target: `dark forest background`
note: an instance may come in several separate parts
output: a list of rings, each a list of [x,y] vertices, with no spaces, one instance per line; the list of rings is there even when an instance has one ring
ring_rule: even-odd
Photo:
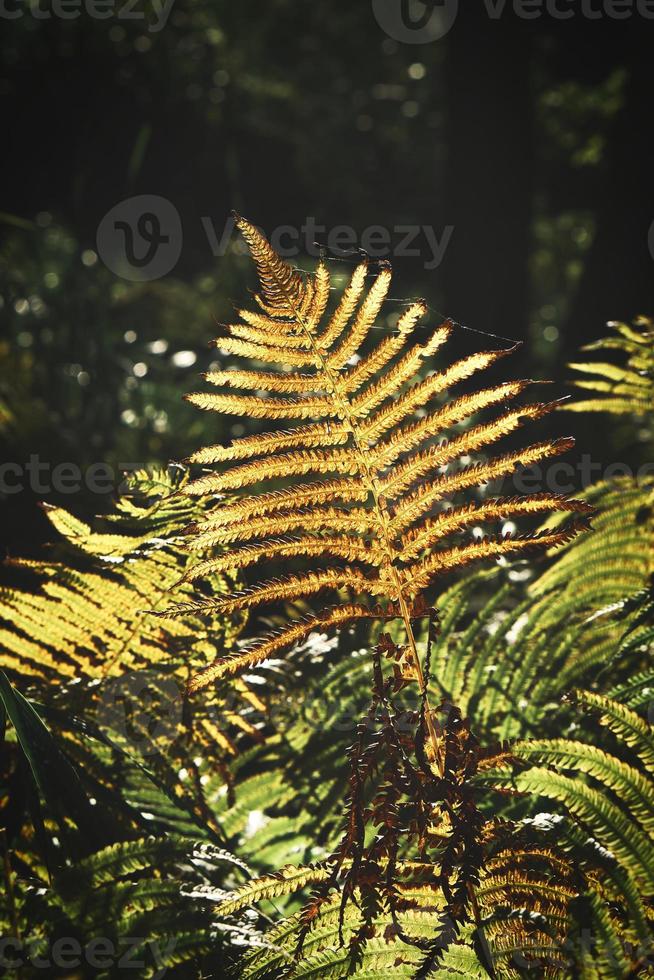
[[[580,345],[605,333],[605,321],[654,311],[654,260],[647,237],[654,218],[652,114],[653,21],[634,15],[626,19],[521,20],[508,8],[494,21],[481,2],[465,0],[448,35],[428,44],[405,44],[387,36],[368,2],[311,3],[306,0],[268,0],[264,3],[177,0],[161,31],[148,30],[153,8],[136,5],[146,19],[38,18],[28,13],[2,21],[2,200],[0,204],[0,412],[7,459],[23,467],[33,453],[47,466],[144,463],[182,458],[201,444],[234,435],[181,401],[181,394],[197,386],[197,374],[216,358],[206,345],[251,280],[244,256],[232,244],[224,256],[213,256],[206,224],[221,238],[232,207],[269,231],[281,225],[302,226],[310,216],[326,228],[417,225],[454,228],[441,265],[427,271],[424,257],[391,256],[396,273],[394,297],[425,296],[433,308],[476,330],[527,341],[510,371],[553,380],[564,394],[567,364]],[[184,229],[180,260],[167,276],[141,284],[122,279],[105,266],[95,243],[100,220],[117,203],[138,194],[161,195],[176,207]],[[110,494],[40,492],[26,483],[24,491],[5,495],[0,505],[8,553],[28,552],[50,533],[36,503],[42,498],[88,514],[107,509]],[[599,427],[565,418],[595,460],[612,454]],[[498,344],[476,335],[479,348]]]

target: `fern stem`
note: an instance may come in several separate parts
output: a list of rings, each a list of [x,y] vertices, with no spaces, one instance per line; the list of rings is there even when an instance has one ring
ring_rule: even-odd
[[[388,568],[395,587],[416,679],[421,691],[425,689],[425,680],[408,606],[400,577],[394,563],[397,554],[388,527],[388,514],[381,502],[378,484],[367,462],[365,449],[360,442],[355,421],[352,415],[350,403],[346,396],[341,393],[337,375],[330,368],[327,360],[316,342],[316,338],[283,282],[277,278],[278,287],[283,294],[297,322],[304,332],[310,345],[319,369],[327,380],[340,415],[349,430],[362,477],[374,504],[374,513],[388,562]],[[443,775],[442,745],[435,727],[429,703],[425,700],[425,715],[433,760],[439,775]]]

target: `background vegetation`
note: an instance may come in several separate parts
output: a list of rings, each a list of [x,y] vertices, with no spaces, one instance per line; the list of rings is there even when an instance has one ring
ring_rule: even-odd
[[[22,468],[37,455],[46,485],[0,495],[6,560],[0,571],[0,844],[3,855],[0,935],[46,956],[58,940],[74,938],[82,948],[102,935],[116,952],[135,936],[132,975],[299,977],[406,975],[634,977],[652,971],[654,824],[652,705],[652,475],[636,480],[605,468],[616,463],[632,474],[652,460],[652,352],[652,287],[653,153],[649,128],[651,21],[632,19],[489,18],[482,5],[462,4],[454,28],[438,42],[408,46],[385,35],[368,4],[332,5],[274,0],[264,6],[176,0],[161,32],[137,20],[21,16],[3,21],[1,89],[5,138],[0,226],[0,434],[8,461]],[[221,238],[232,207],[264,227],[317,225],[453,227],[441,265],[425,270],[426,256],[393,256],[393,298],[425,297],[432,329],[445,312],[456,321],[448,360],[518,340],[526,342],[491,378],[554,379],[543,399],[572,392],[580,410],[539,421],[539,437],[575,434],[572,489],[597,508],[593,534],[579,536],[559,553],[454,575],[430,596],[438,615],[421,622],[420,650],[431,649],[430,696],[447,749],[441,783],[425,772],[419,742],[396,724],[408,710],[399,634],[357,626],[338,638],[316,631],[290,651],[186,699],[185,686],[207,667],[310,608],[300,596],[246,620],[240,608],[157,620],[150,612],[194,596],[184,526],[202,521],[215,500],[184,494],[190,474],[170,461],[262,429],[257,421],[199,412],[179,396],[198,387],[197,372],[231,366],[207,344],[253,284],[244,252],[233,237],[224,255],[212,255],[208,226]],[[114,204],[139,193],[170,199],[182,218],[184,244],[173,272],[148,284],[122,280],[104,265],[96,241],[99,222]],[[102,493],[56,491],[47,477],[61,463],[111,466],[114,486]],[[350,862],[368,869],[394,840],[399,884],[395,892],[376,871],[350,878]],[[250,579],[223,568],[201,583],[203,601],[243,587]],[[464,815],[460,830],[435,836],[427,818],[436,802]],[[385,721],[377,744],[357,728],[372,696]],[[396,685],[384,688],[376,665],[397,654]],[[116,956],[99,966],[86,960],[86,975],[121,975]],[[368,831],[342,841],[346,821],[365,812]],[[621,321],[596,353],[577,352],[606,333],[605,320]],[[355,264],[329,256],[339,287]],[[372,760],[370,781],[355,795],[363,758]],[[399,308],[389,302],[377,326],[388,329]],[[436,886],[424,869],[425,852],[442,875]],[[357,899],[341,910],[328,885]],[[25,961],[20,976],[46,975]],[[342,855],[338,878],[326,858]],[[386,820],[386,840],[370,833]]]
[[[26,462],[33,451],[48,463],[147,462],[182,458],[207,439],[206,420],[179,402],[179,389],[190,389],[194,373],[210,362],[205,341],[244,285],[244,255],[213,256],[201,218],[208,217],[219,235],[233,207],[270,231],[283,223],[300,227],[310,215],[326,227],[412,224],[455,227],[441,267],[425,272],[421,257],[394,257],[396,296],[424,295],[433,307],[472,327],[525,341],[522,374],[563,380],[563,365],[583,342],[599,336],[606,320],[632,317],[652,309],[652,261],[646,237],[654,215],[649,109],[651,24],[638,17],[519,20],[508,5],[499,19],[491,20],[482,4],[463,4],[451,31],[435,44],[401,44],[385,35],[369,4],[329,5],[273,0],[263,10],[221,1],[176,0],[163,30],[149,31],[153,10],[145,3],[146,20],[22,17],[3,21],[1,91],[4,126],[0,276],[3,391],[16,390],[19,419],[7,435],[9,459]],[[180,260],[171,274],[150,284],[134,285],[116,278],[97,257],[96,234],[101,218],[116,203],[135,194],[158,194],[170,200],[181,215],[184,238]],[[3,521],[11,547],[43,541],[48,529],[30,489],[3,501]],[[607,448],[591,425],[584,432],[584,449],[600,459]],[[110,502],[81,494],[80,505],[92,514]],[[197,355],[190,361],[173,359],[180,350]],[[134,364],[147,366],[147,375],[134,375]]]

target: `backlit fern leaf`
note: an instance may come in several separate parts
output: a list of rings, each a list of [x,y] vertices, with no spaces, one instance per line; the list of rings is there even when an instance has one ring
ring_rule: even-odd
[[[567,850],[573,850],[578,879],[583,875],[586,889],[570,907],[576,918],[583,917],[584,902],[595,938],[592,948],[568,948],[581,958],[582,976],[621,977],[636,975],[641,956],[649,963],[654,933],[654,803],[651,790],[651,756],[654,740],[651,724],[619,703],[587,691],[577,694],[577,704],[602,712],[601,722],[616,736],[620,755],[584,741],[560,738],[515,742],[510,751],[521,767],[512,777],[488,775],[491,780],[530,795],[538,806],[545,799],[563,811],[564,816],[540,814],[539,823],[557,827],[557,846],[567,839]],[[624,760],[626,746],[632,750]]]
[[[27,587],[4,587],[0,593],[0,617],[1,667],[21,677],[39,683],[64,679],[90,681],[148,667],[181,668],[183,664],[198,666],[210,659],[217,642],[231,644],[236,634],[236,621],[214,621],[209,629],[197,620],[154,625],[144,611],[150,606],[168,602],[167,592],[178,580],[188,559],[179,547],[179,530],[202,512],[205,503],[181,496],[167,499],[180,481],[162,472],[150,478],[137,473],[110,520],[116,533],[99,533],[61,508],[49,506],[45,512],[54,526],[77,551],[77,561],[69,548],[70,563],[12,561],[7,569],[16,581],[18,574],[25,576]],[[213,582],[225,588],[229,579],[224,575]],[[79,552],[91,556],[90,564]]]
[[[583,503],[548,494],[519,499],[510,497],[446,511],[455,495],[567,450],[571,440],[544,441],[463,469],[454,468],[461,458],[489,446],[556,405],[539,403],[516,409],[502,408],[500,416],[453,435],[452,427],[475,417],[482,410],[509,402],[525,389],[527,382],[509,382],[434,403],[456,385],[499,361],[508,351],[488,351],[470,355],[439,371],[423,374],[453,330],[448,322],[437,327],[421,345],[408,342],[425,308],[421,302],[409,306],[398,321],[395,333],[374,344],[370,337],[390,288],[390,267],[383,263],[368,289],[368,265],[358,265],[333,312],[329,314],[330,276],[324,261],[311,276],[301,274],[282,261],[252,224],[236,219],[256,263],[260,279],[259,312],[240,311],[241,323],[227,326],[227,336],[214,342],[226,354],[247,357],[266,364],[266,371],[239,369],[213,372],[207,379],[225,388],[224,392],[191,394],[188,399],[202,409],[276,422],[301,421],[295,429],[246,436],[228,445],[199,450],[190,461],[237,463],[200,477],[183,489],[186,495],[240,491],[239,499],[220,504],[190,528],[190,547],[235,544],[234,565],[244,570],[265,558],[268,547],[271,559],[326,558],[331,562],[321,571],[295,572],[275,582],[267,582],[245,594],[168,607],[166,617],[213,608],[249,610],[275,600],[295,601],[322,592],[346,592],[349,597],[338,613],[328,613],[323,625],[351,622],[366,615],[369,599],[386,601],[388,616],[403,619],[418,679],[422,676],[412,625],[423,592],[438,576],[474,561],[554,546],[573,537],[580,525],[514,538],[498,536],[452,543],[451,536],[475,524],[526,513],[588,510]],[[252,666],[305,635],[301,624],[292,624],[278,636],[237,659],[222,658],[191,682],[194,690],[241,666]],[[228,567],[227,558],[210,559],[190,572],[193,578]],[[312,481],[289,486],[288,480],[309,477]],[[347,561],[345,566],[331,565],[333,559]],[[272,373],[269,364],[286,370]]]
[[[207,501],[174,493],[188,478],[184,470],[134,472],[114,511],[105,518],[106,530],[96,531],[60,507],[47,507],[46,513],[56,530],[65,538],[56,561],[9,561],[5,570],[13,583],[0,588],[0,667],[24,689],[51,703],[81,712],[87,720],[110,726],[122,742],[129,728],[131,743],[151,754],[155,740],[147,720],[158,712],[166,721],[156,729],[169,740],[194,732],[201,745],[213,744],[218,759],[235,754],[235,738],[242,732],[259,737],[247,720],[245,708],[263,709],[262,703],[241,679],[236,681],[230,706],[218,700],[183,718],[181,696],[190,676],[214,660],[218,652],[231,651],[244,621],[240,613],[213,615],[208,623],[191,614],[169,623],[151,619],[146,609],[167,604],[170,590],[194,559],[180,547],[180,530],[203,513]],[[235,585],[232,572],[212,573],[207,589],[223,591]],[[149,697],[149,713],[132,713],[122,700]],[[211,719],[211,711],[219,706],[220,726]],[[190,587],[182,584],[181,593],[190,596]],[[87,756],[83,765],[94,765]],[[140,718],[145,727],[137,731]]]
[[[407,881],[397,886],[403,908],[394,916],[384,908],[374,923],[375,935],[369,938],[357,959],[353,955],[352,940],[360,927],[363,916],[360,908],[353,902],[345,909],[341,921],[340,898],[334,894],[324,903],[305,940],[301,960],[295,956],[295,948],[302,918],[301,913],[292,915],[282,921],[266,934],[263,944],[246,955],[239,965],[238,976],[250,980],[285,976],[287,970],[292,968],[292,977],[341,977],[349,975],[373,977],[392,976],[419,977],[422,955],[420,948],[402,940],[401,933],[410,934],[418,940],[428,940],[432,935],[439,911],[443,908],[443,898],[435,882],[411,881],[411,869],[408,865],[403,871]],[[461,941],[450,945],[443,955],[442,963],[429,974],[434,977],[460,975],[477,978],[490,976],[481,964],[471,941],[470,931],[466,930],[461,937]],[[247,886],[239,890],[245,895]],[[230,907],[227,903],[218,909]]]
[[[330,875],[329,870],[324,867],[316,867],[288,866],[268,876],[262,876],[243,886],[224,900],[215,910],[216,914],[220,916],[226,916],[231,915],[264,900],[271,900],[294,894],[309,886],[315,885],[328,879]]]
[[[590,683],[610,663],[618,675],[629,677],[629,689],[647,690],[652,682],[651,671],[644,671],[638,688],[638,673],[647,662],[653,638],[649,582],[654,568],[654,529],[651,505],[652,483],[624,478],[591,487],[586,499],[595,509],[592,534],[579,536],[558,550],[551,565],[530,583],[526,567],[524,585],[510,579],[515,572],[501,570],[469,576],[445,591],[436,602],[441,618],[441,629],[434,645],[432,686],[435,696],[445,697],[459,705],[486,737],[512,738],[537,730],[547,708],[576,686]]]
[[[651,478],[636,479],[622,477],[615,480],[595,484],[586,495],[587,500],[597,508],[593,523],[594,533],[578,540],[574,547],[570,546],[559,555],[555,563],[532,585],[532,594],[539,596],[556,587],[564,587],[577,612],[586,610],[589,615],[597,614],[604,608],[621,604],[646,586],[654,568],[654,524],[652,510],[654,483]]]
[[[514,830],[516,841],[512,847],[501,844],[496,853],[487,860],[476,895],[484,922],[483,933],[498,977],[516,978],[524,975],[523,971],[537,972],[538,977],[562,977],[568,965],[564,944],[567,931],[572,921],[570,907],[577,894],[572,864],[564,854],[558,854],[542,842],[536,844],[524,836],[527,827],[518,825]]]
[[[575,412],[598,411],[650,418],[654,399],[654,323],[649,318],[640,317],[632,327],[620,322],[612,322],[608,325],[616,331],[617,336],[603,338],[584,347],[584,351],[618,351],[624,358],[624,367],[610,362],[593,362],[573,363],[569,367],[589,377],[572,382],[577,388],[592,392],[596,397],[567,403],[564,409]]]
[[[101,936],[103,973],[117,976],[124,971],[138,978],[155,977],[177,966],[177,976],[198,976],[208,955],[225,957],[228,952],[218,932],[213,930],[206,898],[221,892],[210,884],[217,875],[236,874],[241,880],[248,869],[229,853],[214,846],[171,835],[166,837],[147,837],[114,844],[94,853],[61,872],[54,881],[32,869],[31,880],[24,882],[17,878],[13,881],[13,912],[15,920],[30,938],[31,956],[42,948],[44,964],[58,935],[79,936],[82,948],[87,941],[91,950]]]

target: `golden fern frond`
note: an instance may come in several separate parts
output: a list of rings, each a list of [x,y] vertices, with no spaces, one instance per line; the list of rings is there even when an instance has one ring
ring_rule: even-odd
[[[183,577],[183,581],[193,581],[207,576],[246,568],[266,558],[271,561],[281,558],[316,557],[327,555],[341,558],[349,562],[355,561],[377,568],[383,559],[379,546],[374,543],[367,544],[342,535],[314,537],[308,535],[276,540],[271,538],[261,545],[250,545],[227,553],[218,557],[198,562],[188,568]]]
[[[253,608],[262,604],[293,601],[326,590],[350,589],[359,594],[379,595],[384,593],[386,586],[381,580],[366,576],[356,568],[347,566],[343,568],[328,568],[319,572],[310,572],[300,575],[266,581],[263,585],[223,598],[214,598],[192,602],[184,602],[167,608],[161,615],[167,616],[177,613],[188,613],[208,609],[221,614],[230,614],[240,610]]]
[[[395,327],[395,334],[385,338],[358,363],[349,370],[343,380],[343,386],[346,394],[359,391],[364,384],[375,376],[401,352],[418,321],[427,314],[427,307],[422,303],[415,303],[408,307],[400,317]],[[391,371],[398,378],[406,372],[406,381],[411,378],[411,370],[419,366],[421,360],[433,354],[450,336],[451,328],[447,325],[443,325],[433,335],[429,343],[418,348],[400,361]]]
[[[423,361],[434,354],[451,335],[451,328],[446,324],[436,330],[427,344],[415,348],[405,355],[376,382],[370,385],[363,393],[352,399],[352,413],[359,418],[364,418],[387,398],[396,394],[406,383],[414,378]],[[363,381],[364,370],[357,367],[344,379],[344,386],[347,394],[353,393],[359,390]],[[384,357],[381,366],[385,366],[390,359],[391,348],[389,343],[384,350]],[[398,334],[396,339],[404,344],[401,319],[397,326]],[[369,371],[370,361],[374,359],[377,352],[373,351],[369,359],[364,361],[364,365]]]
[[[459,441],[454,439],[450,442],[445,442],[410,457],[406,462],[399,465],[380,481],[381,492],[386,499],[396,499],[414,483],[427,474],[447,465],[459,456]],[[479,485],[512,473],[517,465],[524,466],[523,459],[532,457],[534,453],[540,453],[539,459],[555,454],[556,446],[552,444],[529,446],[524,452],[511,456],[500,456],[488,463],[480,465],[477,471],[471,467],[467,471],[468,478],[478,472],[479,479],[473,484],[462,483],[461,489],[469,485]],[[464,444],[477,440],[478,446],[484,434],[477,433],[466,440],[462,440]],[[462,473],[455,473],[451,477],[443,478],[443,484],[450,478],[454,487]],[[494,432],[490,434],[489,443],[493,441]],[[565,447],[561,446],[558,451],[563,451]]]
[[[456,362],[442,372],[436,372],[411,387],[395,400],[383,405],[372,418],[368,418],[360,425],[367,440],[374,443],[385,433],[410,417],[427,403],[440,394],[479,371],[488,367],[501,357],[507,355],[511,351],[495,351],[472,355]],[[396,392],[395,386],[387,386],[382,382],[374,397],[367,400],[362,406],[358,399],[353,402],[353,414],[357,417],[368,416],[371,410],[379,405]],[[473,404],[471,411],[477,410]]]
[[[584,347],[583,351],[618,350],[624,356],[624,367],[610,362],[579,362],[568,364],[572,369],[589,377],[571,382],[575,387],[593,392],[600,397],[579,401],[573,401],[565,406],[566,410],[575,412],[600,411],[650,418],[654,401],[654,322],[647,318],[639,318],[633,328],[618,322],[612,322],[608,325],[617,332],[618,336],[603,338]]]
[[[303,621],[297,621],[285,628],[251,647],[243,653],[218,659],[191,679],[188,689],[191,693],[205,687],[220,677],[232,675],[245,668],[250,668],[272,657],[304,639],[314,632],[349,624],[358,619],[381,618],[381,611],[357,604],[347,604],[335,608],[323,615],[309,617]],[[198,603],[189,612],[202,610],[202,604]]]
[[[250,390],[266,390],[281,394],[304,394],[316,391],[318,379],[310,375],[301,375],[293,376],[271,372],[249,371],[244,370],[232,371],[209,371],[202,376],[208,382],[217,386],[224,386]]]
[[[477,510],[462,508],[440,516],[433,511],[456,494],[571,448],[572,439],[542,442],[458,470],[441,469],[487,447],[550,410],[556,403],[504,409],[496,419],[477,421],[479,413],[515,399],[530,382],[506,382],[444,400],[452,388],[489,367],[512,351],[498,350],[475,353],[435,371],[432,359],[454,331],[451,323],[440,324],[420,345],[409,341],[426,309],[422,301],[409,305],[399,317],[394,332],[373,343],[372,334],[390,289],[391,267],[382,263],[368,286],[368,264],[357,265],[333,312],[328,311],[331,287],[328,267],[322,260],[314,274],[301,273],[279,258],[260,232],[241,217],[236,219],[258,269],[260,285],[256,314],[241,313],[241,324],[229,325],[214,345],[224,352],[249,357],[279,370],[216,370],[207,379],[226,388],[221,394],[194,393],[188,399],[203,409],[277,422],[289,419],[305,423],[293,428],[240,438],[228,446],[198,450],[191,461],[228,464],[197,479],[184,489],[185,494],[239,494],[216,505],[188,530],[190,549],[241,544],[233,553],[233,567],[246,568],[264,559],[343,559],[345,567],[292,573],[287,579],[264,581],[251,591],[174,605],[165,612],[173,617],[186,611],[251,609],[263,602],[301,600],[325,589],[347,589],[359,602],[328,614],[329,625],[346,624],[345,608],[363,616],[367,601],[385,600],[404,622],[416,679],[422,675],[411,619],[420,606],[421,594],[438,576],[474,560],[553,546],[577,533],[578,523],[548,533],[454,544],[445,540],[473,523],[552,511],[586,513],[586,505],[553,495],[498,499]],[[306,635],[306,624],[292,624],[282,635],[227,663],[224,658],[193,681],[194,690],[223,674],[255,663]],[[198,564],[188,577],[193,579],[229,567],[226,553]],[[475,427],[452,432],[475,418]],[[292,486],[299,476],[307,482]]]
[[[391,531],[397,535],[416,521],[424,514],[430,511],[436,503],[466,489],[483,485],[514,472],[518,466],[528,466],[535,462],[566,451],[574,444],[572,439],[563,438],[552,442],[545,442],[534,444],[523,450],[497,457],[489,462],[469,465],[449,476],[437,477],[404,497],[396,504],[394,515],[390,523]],[[569,501],[570,507],[584,512],[587,505],[579,501]]]
[[[470,396],[464,396],[437,410],[421,421],[401,428],[375,447],[375,468],[385,468],[403,454],[412,450],[449,427],[468,417],[470,413]],[[490,422],[471,427],[458,436],[440,444],[438,448],[441,452],[447,445],[456,447],[459,457],[476,451],[509,434],[529,419],[536,419],[547,413],[557,403],[535,403],[505,412]],[[514,383],[501,386],[488,392],[478,392],[475,401],[475,412],[487,408],[515,395],[524,386]],[[411,465],[411,458],[404,464],[403,469]]]
[[[258,343],[271,344],[274,348],[274,339],[276,335],[271,330],[263,331],[260,329],[238,324],[229,324],[229,330],[232,336]],[[284,347],[292,349],[302,349],[305,345],[302,337],[286,334],[284,341]]]
[[[414,562],[403,574],[403,591],[413,597],[425,589],[436,576],[453,569],[462,567],[480,559],[498,557],[507,554],[532,551],[538,548],[548,548],[557,547],[566,543],[579,532],[579,525],[572,524],[560,531],[550,532],[544,531],[513,538],[509,535],[492,537],[488,536],[467,544],[436,552],[423,559]]]
[[[350,329],[338,346],[329,350],[319,341],[319,349],[323,352],[322,357],[325,372],[328,376],[341,370],[359,351],[378,315],[389,290],[391,279],[390,266],[385,266],[380,272],[365,296],[353,321]],[[306,342],[310,346],[314,346],[309,335]]]
[[[217,394],[196,393],[187,395],[187,400],[201,409],[242,416],[263,419],[303,419],[319,417],[328,418],[338,417],[338,411],[330,399],[326,396],[292,400],[290,399],[261,398],[253,396],[239,396],[228,394],[221,395]]]
[[[227,337],[213,342],[213,346],[217,347],[221,353],[233,354],[239,356],[268,363],[279,363],[282,358],[285,363],[298,367],[312,366],[313,359],[310,353],[269,345],[257,344],[232,337]]]
[[[318,334],[317,341],[317,348],[321,351],[328,351],[346,328],[364,291],[368,270],[367,262],[362,262],[357,267],[342,294],[341,299],[333,315],[329,320],[323,332]],[[289,313],[292,318],[297,319],[294,313]],[[247,240],[246,230],[242,228],[243,233]],[[326,271],[325,267],[321,266],[322,270]]]
[[[212,474],[195,480],[192,485],[193,494],[221,493],[227,490],[241,489],[268,480],[279,480],[285,477],[337,473],[353,476],[358,472],[357,462],[350,450],[317,449],[271,455],[264,459],[239,466],[220,474]]]
[[[192,547],[201,550],[218,543],[226,544],[275,535],[283,535],[292,530],[299,529],[306,531],[323,531],[328,530],[338,533],[352,533],[369,534],[374,530],[374,524],[368,511],[359,507],[353,507],[349,511],[337,508],[325,507],[317,507],[313,510],[289,510],[275,515],[253,518],[246,524],[237,526],[225,525],[199,533],[193,542]]]
[[[226,503],[212,511],[210,519],[189,526],[189,531],[195,533],[229,524],[235,521],[244,521],[254,517],[291,510],[315,504],[332,503],[338,501],[345,503],[364,502],[368,496],[367,488],[358,487],[348,480],[334,480],[297,485],[291,489],[279,490],[243,498],[234,503]],[[190,490],[195,487],[191,483]]]
[[[192,463],[208,464],[246,458],[255,453],[263,455],[289,449],[308,447],[332,446],[347,443],[349,434],[345,427],[325,422],[306,426],[284,433],[277,432],[244,437],[233,441],[230,446],[216,446],[203,449],[192,455],[188,461]]]
[[[329,280],[324,278],[325,269],[322,262],[315,280],[303,277],[280,258],[257,228],[235,215],[237,225],[249,247],[251,255],[256,265],[262,292],[256,297],[260,307],[274,319],[276,324],[279,318],[289,317],[290,323],[277,328],[277,333],[284,329],[297,330],[296,315],[299,309],[305,316],[313,298],[316,282],[326,294],[329,288]]]
[[[428,520],[419,528],[413,528],[407,533],[401,536],[402,545],[401,550],[402,560],[407,561],[416,557],[421,551],[431,551],[436,543],[453,532],[469,526],[516,517],[527,514],[537,514],[544,511],[549,512],[555,507],[576,511],[580,510],[577,502],[572,503],[560,495],[544,493],[521,498],[505,498],[501,500],[490,500],[480,504],[473,503],[447,509],[436,517]],[[592,513],[592,509],[588,504],[586,513]]]

